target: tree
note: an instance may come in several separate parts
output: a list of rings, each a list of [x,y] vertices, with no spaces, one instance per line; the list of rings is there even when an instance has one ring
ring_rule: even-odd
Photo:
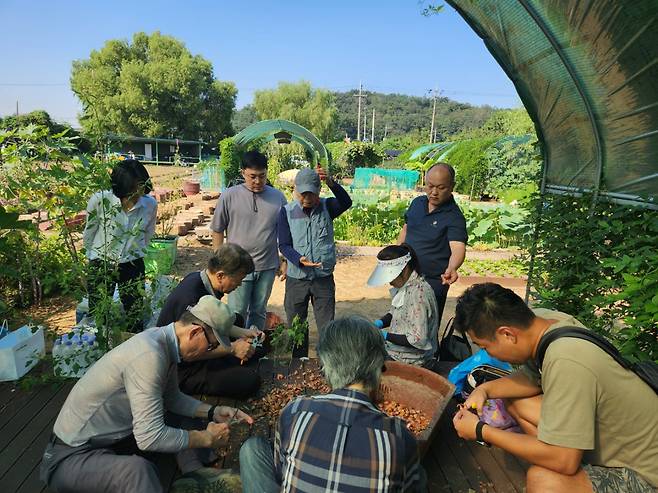
[[[254,97],[254,107],[259,119],[274,119],[279,118],[292,121],[308,129],[324,142],[331,140],[334,133],[337,121],[337,111],[333,95],[328,91],[320,89],[313,89],[308,81],[302,81],[298,83],[291,83],[283,82],[279,83],[276,89],[256,91]]]
[[[211,63],[199,55],[193,56],[183,44],[174,38],[156,32],[150,35],[142,32],[134,34],[132,43],[124,40],[109,40],[100,51],[92,50],[89,59],[73,61],[71,88],[84,105],[80,120],[85,131],[99,139],[108,133],[154,137],[177,137],[215,142],[232,133],[231,122],[237,91],[233,83],[215,80]]]
[[[72,138],[78,151],[83,152],[91,152],[91,143],[79,134],[69,123],[60,123],[53,121],[49,114],[43,110],[36,110],[28,113],[15,116],[10,115],[0,119],[0,129],[9,131],[13,130],[18,131],[31,125],[48,129],[49,135],[55,135],[65,133],[66,137]]]
[[[238,133],[252,124],[259,121],[258,116],[255,109],[253,105],[249,104],[238,110],[234,112],[232,120],[232,126],[237,135]]]

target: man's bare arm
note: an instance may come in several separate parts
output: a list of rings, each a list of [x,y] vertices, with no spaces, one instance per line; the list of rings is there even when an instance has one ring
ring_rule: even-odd
[[[225,236],[224,232],[219,232],[213,231],[212,234],[212,245],[213,251],[215,251],[223,244],[225,240]]]

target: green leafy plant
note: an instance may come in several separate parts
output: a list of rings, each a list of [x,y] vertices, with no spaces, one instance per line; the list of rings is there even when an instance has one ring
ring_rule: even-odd
[[[532,293],[539,304],[574,315],[587,326],[612,338],[625,356],[635,360],[658,360],[658,259],[655,246],[658,233],[658,219],[655,211],[638,207],[600,202],[593,208],[591,195],[579,197],[561,196],[547,196],[539,203],[540,217],[536,253],[530,279]]]
[[[291,352],[294,349],[302,345],[306,334],[308,333],[309,325],[307,320],[302,321],[297,314],[293,319],[292,323],[289,327],[284,324],[279,324],[274,327],[270,336],[270,341],[275,359],[279,359]]]

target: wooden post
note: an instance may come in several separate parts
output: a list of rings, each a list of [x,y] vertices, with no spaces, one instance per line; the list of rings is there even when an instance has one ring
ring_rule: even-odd
[[[159,154],[158,141],[156,138],[155,143],[155,155],[156,165],[159,165]]]

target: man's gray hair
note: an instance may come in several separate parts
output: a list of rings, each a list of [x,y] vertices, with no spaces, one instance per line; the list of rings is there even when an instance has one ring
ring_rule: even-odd
[[[229,243],[225,243],[220,246],[208,260],[207,268],[212,274],[221,271],[228,276],[243,275],[247,275],[254,272],[255,268],[253,260],[250,254],[237,244]]]
[[[456,173],[454,168],[450,164],[438,162],[431,166],[426,172],[425,177],[425,181],[427,181],[427,177],[432,170],[441,168],[447,170],[450,176],[451,184],[454,185],[456,180]]]
[[[373,391],[378,388],[386,353],[383,337],[371,322],[361,317],[354,316],[337,319],[331,322],[321,330],[317,351],[326,378],[333,389],[343,388],[351,384],[360,383],[369,391]]]

